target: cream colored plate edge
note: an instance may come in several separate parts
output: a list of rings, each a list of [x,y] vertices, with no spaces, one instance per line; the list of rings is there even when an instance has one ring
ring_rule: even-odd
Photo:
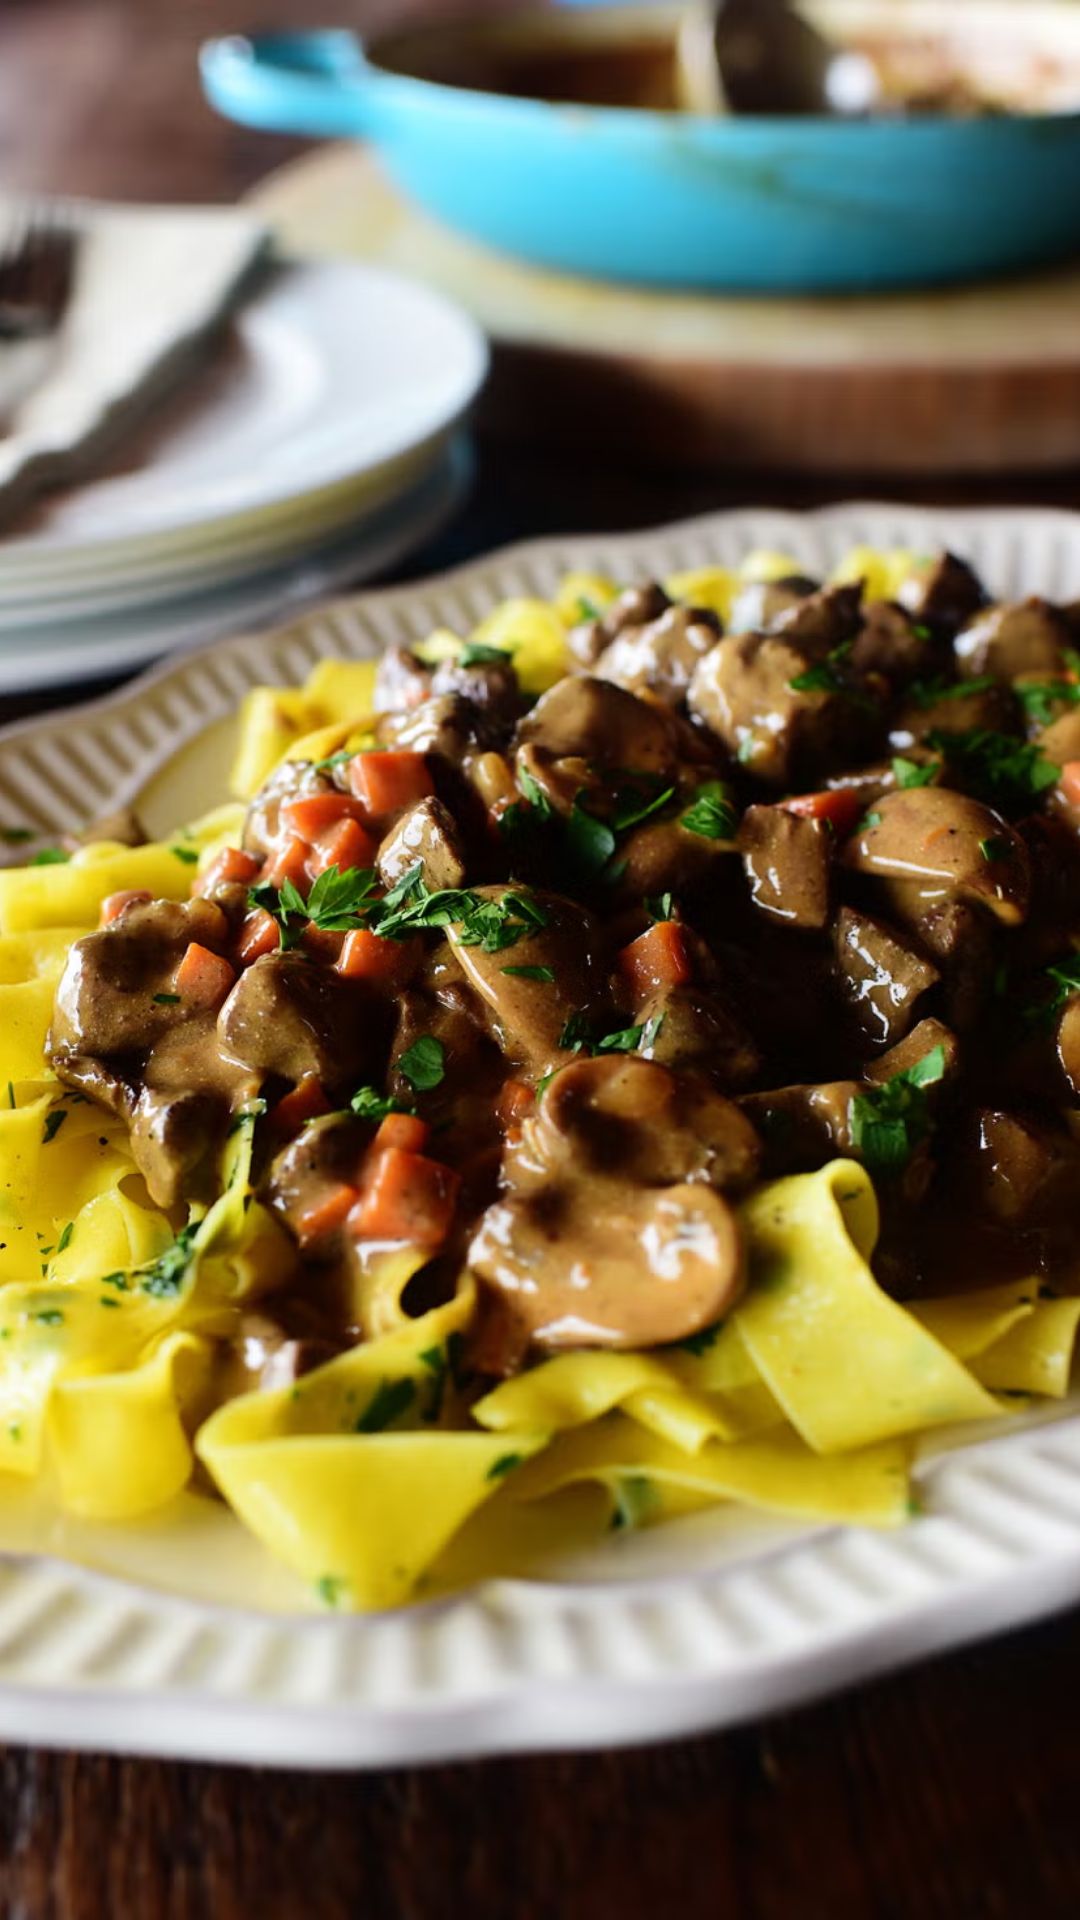
[[[613,1542],[577,1574],[547,1583],[503,1581],[456,1600],[369,1619],[253,1611],[188,1597],[163,1592],[176,1557],[146,1529],[126,1579],[107,1578],[37,1553],[0,1560],[0,1738],[45,1744],[308,1767],[378,1766],[505,1751],[604,1746],[694,1732],[788,1706],[930,1651],[1028,1621],[1080,1598],[1080,1418],[1068,1408],[1059,1417],[946,1453],[924,1467],[926,1514],[899,1534],[733,1523],[731,1513]],[[86,707],[21,724],[0,734],[0,819],[31,818],[54,830],[139,793],[155,829],[209,798],[238,698],[256,681],[294,682],[323,654],[362,655],[440,624],[465,628],[503,596],[548,592],[565,568],[586,564],[629,577],[737,558],[752,546],[783,546],[810,572],[824,570],[854,543],[953,546],[968,554],[998,592],[1080,596],[1080,517],[1051,512],[945,511],[853,504],[804,517],[748,509],[639,535],[551,540],[512,549],[437,580],[333,603],[272,633],[235,639],[160,667],[128,689]],[[290,1605],[272,1583],[254,1604]]]

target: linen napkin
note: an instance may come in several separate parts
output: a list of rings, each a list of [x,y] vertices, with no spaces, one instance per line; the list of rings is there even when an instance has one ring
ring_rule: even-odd
[[[74,201],[63,206],[79,233],[73,293],[59,329],[46,341],[0,345],[0,395],[5,355],[23,356],[22,364],[9,360],[19,396],[0,428],[0,522],[42,487],[82,478],[154,401],[197,364],[218,323],[231,309],[268,244],[268,228],[252,214],[229,208],[100,205]],[[0,234],[17,213],[16,203],[0,195]]]

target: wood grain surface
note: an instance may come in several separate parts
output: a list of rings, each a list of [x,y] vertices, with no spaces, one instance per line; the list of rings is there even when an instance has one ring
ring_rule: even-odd
[[[0,1750],[0,1920],[482,1920],[1075,1920],[1080,1913],[1080,1773],[1074,1691],[1080,1678],[1080,1618],[1076,1615],[940,1660],[796,1714],[718,1737],[640,1751],[350,1776],[274,1773]],[[224,127],[203,107],[195,80],[194,48],[206,33],[306,19],[300,0],[265,0],[235,14],[225,0],[6,0],[0,11],[0,180],[25,190],[78,190],[121,198],[231,198],[301,146]],[[409,566],[415,574],[531,533],[645,524],[746,499],[731,475],[688,471],[677,446],[644,463],[596,444],[565,454],[483,443],[476,497],[459,523]],[[1009,476],[990,485],[943,479],[917,489],[922,497],[1080,504],[1080,469],[1048,481]],[[866,471],[824,481],[782,469],[752,486],[754,500],[796,506],[871,490]],[[318,0],[319,23],[355,20],[356,9]],[[877,479],[875,492],[912,495],[913,483]],[[41,703],[30,699],[0,706],[0,718]]]

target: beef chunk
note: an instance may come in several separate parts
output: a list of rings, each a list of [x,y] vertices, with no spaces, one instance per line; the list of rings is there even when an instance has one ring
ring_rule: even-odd
[[[908,1031],[920,999],[939,980],[938,971],[918,950],[883,922],[844,906],[837,915],[832,932],[840,987],[864,1041],[874,1046],[892,1046]]]
[[[739,828],[738,842],[755,906],[762,912],[792,928],[821,929],[828,921],[833,834],[826,822],[801,816],[779,806],[754,806],[748,809]]]
[[[274,953],[258,959],[242,973],[218,1015],[218,1035],[222,1050],[230,1058],[260,1074],[276,1076],[294,1085],[311,1075],[327,1088],[344,1088],[370,1075],[386,1038],[384,1005],[357,984],[313,963],[299,953]]]

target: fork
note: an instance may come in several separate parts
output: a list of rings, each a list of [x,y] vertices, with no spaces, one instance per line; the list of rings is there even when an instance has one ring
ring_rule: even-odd
[[[61,323],[71,298],[79,233],[63,207],[31,202],[18,207],[0,241],[0,345],[41,338],[53,333]]]

